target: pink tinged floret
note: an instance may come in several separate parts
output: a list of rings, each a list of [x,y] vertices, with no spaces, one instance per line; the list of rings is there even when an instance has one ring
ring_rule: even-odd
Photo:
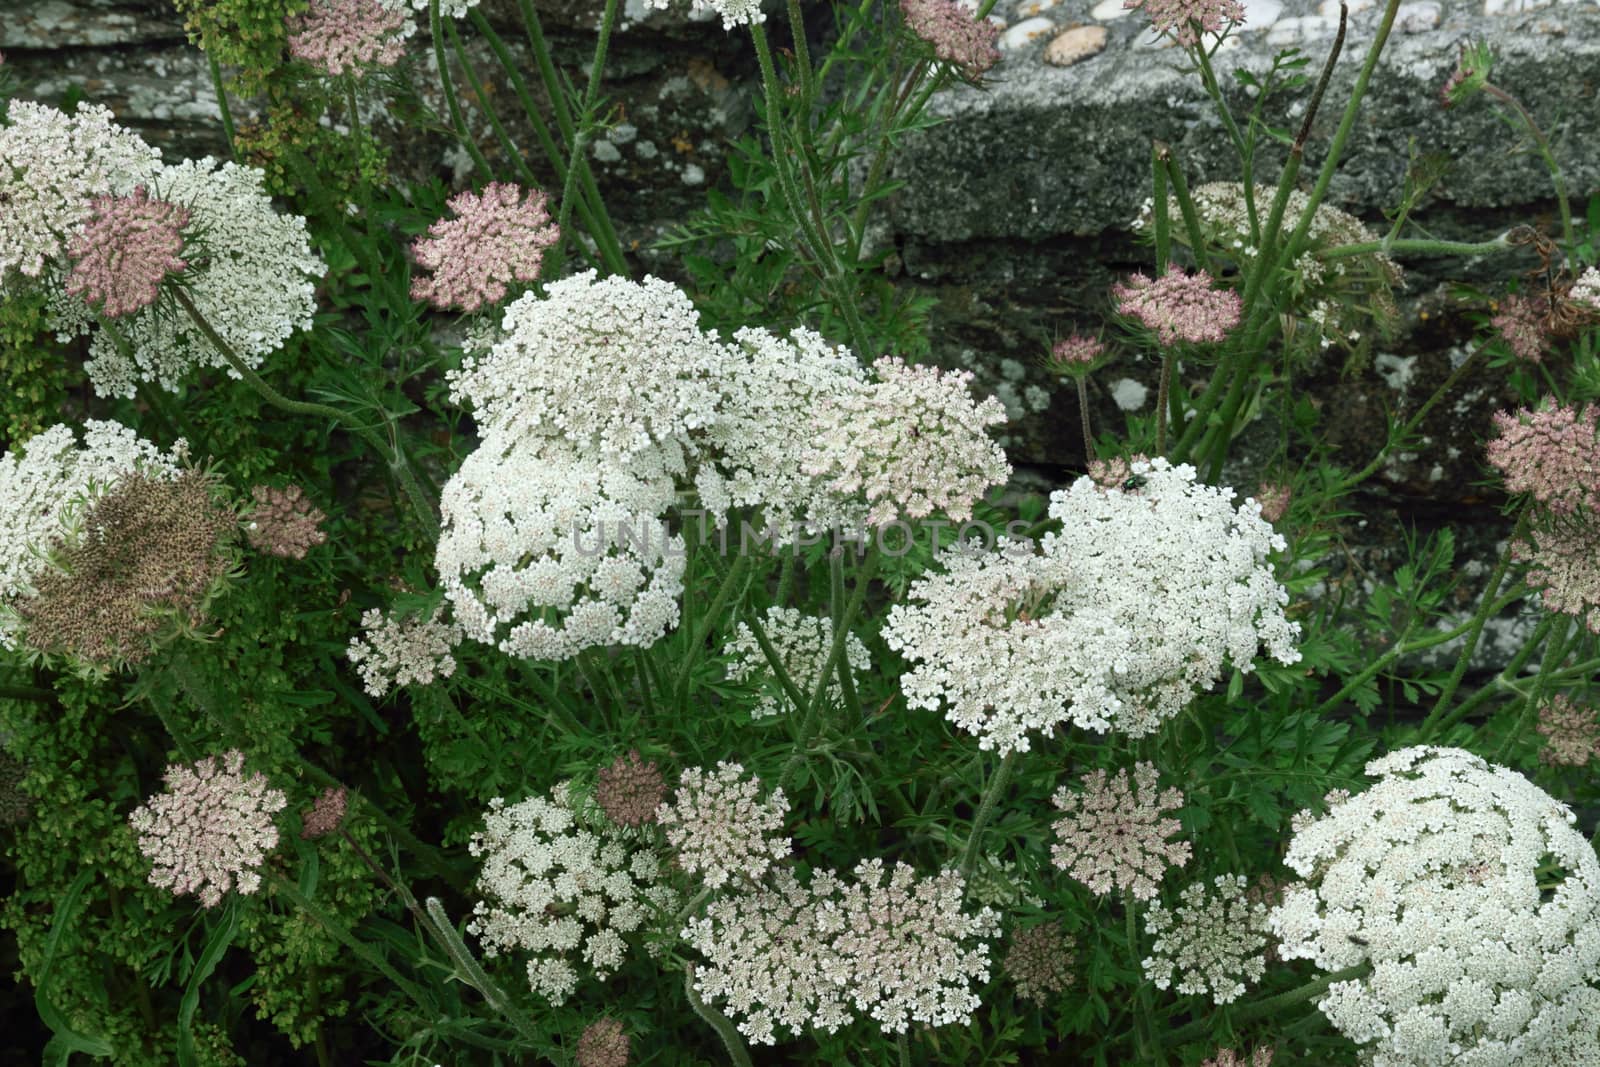
[[[165,276],[184,270],[188,263],[178,255],[185,245],[181,231],[191,219],[187,208],[162,200],[149,198],[146,188],[139,185],[129,197],[98,196],[92,203],[92,215],[81,233],[72,240],[68,249],[73,265],[66,282],[66,291],[94,305],[103,305],[102,313],[111,318],[128,315],[154,303]]]
[[[986,19],[980,20],[954,0],[901,0],[901,11],[907,27],[917,36],[932,45],[938,58],[958,67],[968,78],[976,78],[992,67],[1000,58],[996,43],[1000,28]]]
[[[1059,340],[1051,348],[1051,362],[1059,367],[1089,366],[1104,354],[1104,345],[1096,338],[1087,335],[1075,334]]]
[[[291,56],[311,64],[336,77],[364,66],[394,66],[404,53],[403,37],[409,18],[403,10],[391,10],[377,0],[312,0],[307,14],[288,20],[288,48]]]
[[[1489,322],[1517,359],[1527,363],[1536,364],[1540,362],[1546,347],[1546,332],[1543,324],[1550,309],[1549,299],[1520,295],[1510,295],[1502,299],[1497,313]]]
[[[480,193],[464,192],[446,202],[457,218],[437,220],[429,229],[429,236],[418,240],[413,248],[417,263],[434,274],[413,279],[412,297],[427,301],[440,308],[459,307],[469,312],[504,299],[509,282],[533,282],[538,276],[545,250],[556,243],[560,230],[551,221],[544,194],[536,190],[525,191],[515,184],[494,182]]]
[[[1502,472],[1508,492],[1529,494],[1555,514],[1567,515],[1581,508],[1592,509],[1600,495],[1600,447],[1597,443],[1597,410],[1592,406],[1579,410],[1560,405],[1545,409],[1497,413],[1493,420],[1501,435],[1486,446],[1486,460]]]
[[[1238,293],[1228,289],[1216,289],[1209,274],[1202,270],[1190,275],[1174,265],[1161,278],[1153,280],[1142,273],[1136,273],[1124,284],[1114,286],[1112,291],[1121,313],[1135,319],[1154,332],[1161,344],[1221,342],[1239,322],[1242,314],[1242,301]]]
[[[263,774],[243,775],[244,754],[234,749],[221,758],[207,757],[192,765],[170,765],[165,774],[166,791],[151,798],[130,815],[129,824],[138,834],[138,849],[153,865],[148,881],[177,895],[196,894],[205,907],[215,907],[231,890],[250,895],[260,887],[259,867],[279,839],[272,815],[286,806],[286,794],[271,787]]]
[[[1202,32],[1219,33],[1227,26],[1241,26],[1245,20],[1245,12],[1239,0],[1125,0],[1123,7],[1128,10],[1143,9],[1150,17],[1153,29],[1158,33],[1172,33],[1177,43],[1183,46],[1192,46],[1198,43],[1197,25]]]

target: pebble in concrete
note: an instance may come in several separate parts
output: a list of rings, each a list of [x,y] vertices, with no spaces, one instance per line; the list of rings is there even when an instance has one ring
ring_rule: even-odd
[[[1015,9],[1015,16],[1020,19],[1026,19],[1042,15],[1051,9],[1059,6],[1062,0],[1022,0]]]
[[[1408,34],[1424,33],[1433,30],[1439,25],[1442,15],[1441,5],[1433,0],[1420,0],[1422,1],[1402,4],[1396,13],[1396,23],[1402,32]]]
[[[1050,64],[1060,67],[1066,67],[1097,54],[1105,48],[1108,32],[1103,26],[1082,26],[1067,30],[1052,40],[1046,49],[1044,59]]]
[[[1284,5],[1278,0],[1244,0],[1243,6],[1244,14],[1243,30],[1264,30],[1274,24],[1282,13]]]
[[[1001,35],[999,46],[1004,51],[1016,51],[1052,33],[1057,28],[1049,18],[1035,17],[1027,19],[1012,26]]]
[[[1112,21],[1126,17],[1132,12],[1124,6],[1123,0],[1100,0],[1092,9],[1090,13],[1093,18],[1100,21]]]

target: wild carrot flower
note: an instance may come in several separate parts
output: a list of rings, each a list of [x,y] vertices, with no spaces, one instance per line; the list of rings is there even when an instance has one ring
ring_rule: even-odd
[[[1575,703],[1563,694],[1552,695],[1538,710],[1537,732],[1545,737],[1546,743],[1540,753],[1541,761],[1548,764],[1575,766],[1584,766],[1593,758],[1600,757],[1600,720],[1594,707]]]
[[[231,507],[217,499],[218,478],[188,468],[171,477],[130,471],[102,494],[87,500],[71,531],[51,548],[51,566],[34,578],[34,592],[16,605],[24,643],[42,653],[62,656],[93,671],[117,669],[144,661],[160,644],[197,626],[233,562],[228,548],[238,520]]]
[[[1540,362],[1547,346],[1544,322],[1550,308],[1549,298],[1510,294],[1500,299],[1498,311],[1491,319],[1490,323],[1515,357],[1525,363],[1536,364]]]
[[[1146,932],[1155,935],[1150,955],[1142,964],[1145,976],[1161,989],[1170,988],[1174,969],[1178,974],[1177,993],[1208,995],[1215,1005],[1231,1003],[1244,993],[1247,985],[1259,981],[1265,972],[1267,940],[1266,924],[1267,904],[1249,899],[1247,879],[1240,875],[1221,875],[1210,883],[1194,882],[1182,888],[1179,905],[1170,911],[1158,901],[1151,902],[1145,916]]]
[[[1270,1067],[1275,1051],[1273,1047],[1259,1047],[1249,1054],[1241,1053],[1231,1049],[1219,1049],[1215,1056],[1204,1061],[1200,1067]]]
[[[765,800],[759,798],[761,782],[753,776],[745,780],[743,765],[723,761],[711,772],[697,767],[685,771],[671,802],[661,804],[656,816],[681,868],[700,877],[707,888],[715,889],[731,882],[760,879],[775,861],[787,857],[793,845],[782,829],[789,804],[781,789],[774,789]]]
[[[189,210],[163,200],[149,198],[145,185],[139,185],[129,197],[97,197],[92,204],[93,216],[67,247],[73,266],[66,280],[66,291],[102,308],[103,314],[111,318],[127,315],[155,302],[163,278],[188,266],[179,255],[185,242],[180,231],[189,223]]]
[[[228,892],[255,893],[261,881],[258,869],[279,838],[272,815],[283,808],[288,800],[283,792],[272,788],[264,774],[243,775],[244,755],[234,749],[223,755],[221,763],[209,756],[192,765],[169,765],[164,776],[167,791],[150,798],[131,813],[129,823],[137,834],[139,851],[154,864],[148,881],[179,896],[194,892],[206,908],[217,905]]]
[[[1243,25],[1246,12],[1239,0],[1124,0],[1124,8],[1130,10],[1143,8],[1151,20],[1155,33],[1171,33],[1179,45],[1189,47],[1198,44],[1197,25],[1200,32],[1219,33],[1227,26]]]
[[[1287,514],[1292,498],[1292,486],[1277,482],[1261,483],[1256,492],[1255,497],[1260,507],[1261,518],[1270,523],[1276,524]]]
[[[1041,1006],[1047,1005],[1073,984],[1075,958],[1061,922],[1059,920],[1013,931],[1011,943],[1003,962],[1003,968],[1012,980],[1018,995]]]
[[[803,695],[809,697],[827,663],[834,639],[833,621],[825,616],[807,616],[796,609],[779,606],[768,608],[763,623],[763,630],[786,674]],[[765,690],[751,710],[752,718],[762,718],[778,714],[791,699],[780,692],[771,668],[751,628],[741,621],[723,652],[732,656],[727,669],[727,677],[733,681],[765,683]],[[852,632],[846,635],[844,659],[848,670],[860,674],[870,669],[870,658],[866,645]],[[824,688],[825,700],[842,700],[842,689],[836,676]]]
[[[302,811],[302,838],[308,840],[321,838],[337,831],[343,822],[346,813],[348,799],[346,787],[341,786],[327,787],[314,801],[311,807]]]
[[[601,1018],[589,1024],[582,1033],[578,1041],[575,1056],[577,1067],[629,1067],[630,1042],[621,1022],[610,1018]]]
[[[667,789],[661,770],[653,761],[644,761],[636,750],[632,750],[599,772],[595,796],[596,801],[611,821],[619,826],[637,827],[656,822],[658,809],[664,800]]]
[[[1242,314],[1242,299],[1232,289],[1214,289],[1210,275],[1204,269],[1189,275],[1176,266],[1170,266],[1166,274],[1156,281],[1141,273],[1134,274],[1127,283],[1114,286],[1112,291],[1121,313],[1136,319],[1153,332],[1162,345],[1221,342],[1239,322]]]
[[[446,619],[444,611],[438,610],[426,617],[403,617],[374,608],[366,611],[361,617],[362,634],[352,638],[347,648],[346,657],[358,670],[366,692],[377,699],[386,695],[390,688],[429,684],[438,678],[448,678],[454,673],[456,662],[452,653],[462,636],[461,628]]]
[[[1600,634],[1600,531],[1592,521],[1571,521],[1558,518],[1541,524],[1529,532],[1525,539],[1512,544],[1512,558],[1529,563],[1525,579],[1530,586],[1538,590],[1541,605],[1547,610],[1570,615],[1581,621],[1590,632]]]
[[[393,66],[404,53],[403,38],[413,23],[405,12],[376,0],[311,0],[309,10],[303,15],[291,18],[288,23],[288,49],[291,56],[316,66],[331,76],[338,77],[348,70],[360,75],[367,66]]]
[[[1568,294],[1570,300],[1587,306],[1600,312],[1600,268],[1591,266],[1577,279]]]
[[[1183,866],[1193,854],[1189,842],[1167,840],[1182,829],[1179,820],[1165,815],[1182,807],[1183,795],[1177,788],[1159,789],[1157,769],[1150,763],[1136,763],[1131,779],[1125,768],[1110,777],[1100,768],[1079,779],[1080,789],[1058,788],[1052,802],[1064,814],[1053,826],[1058,841],[1052,846],[1053,863],[1099,896],[1118,889],[1146,901],[1158,893],[1159,883],[1169,865]]]
[[[721,16],[725,30],[731,30],[738,25],[762,23],[767,18],[761,8],[761,0],[693,0],[693,11],[710,11]],[[670,7],[672,0],[645,0],[645,7],[664,10]]]
[[[1070,374],[1092,368],[1105,352],[1105,345],[1097,338],[1082,334],[1074,334],[1053,343],[1049,359],[1050,368],[1059,372]]]
[[[435,273],[413,279],[412,296],[442,309],[456,306],[470,312],[505,298],[508,283],[536,281],[546,249],[556,243],[559,233],[546,208],[546,196],[538,190],[524,190],[513,183],[491,182],[481,193],[461,192],[446,202],[457,218],[436,220],[430,227],[428,237],[418,239],[412,247],[419,265]]]
[[[1370,761],[1365,770],[1375,783],[1296,827],[1283,862],[1300,876],[1268,918],[1284,959],[1310,959],[1325,973],[1370,964],[1361,976],[1331,984],[1317,1005],[1331,1024],[1359,1047],[1364,1060],[1385,1063],[1580,1063],[1600,1056],[1600,990],[1592,983],[1600,963],[1600,861],[1569,808],[1517,773],[1459,749],[1413,747]]]
[[[1482,90],[1488,81],[1492,66],[1492,54],[1486,42],[1471,45],[1461,44],[1457,64],[1448,78],[1441,86],[1439,96],[1441,107],[1449,108],[1461,103]]]
[[[937,57],[957,68],[969,79],[975,79],[995,65],[1000,57],[996,42],[1000,27],[986,19],[980,20],[974,17],[974,13],[953,0],[900,0],[901,13],[910,31],[932,46]]]
[[[1530,494],[1553,513],[1564,516],[1580,509],[1591,510],[1600,496],[1600,445],[1597,441],[1597,424],[1600,414],[1592,405],[1580,410],[1564,404],[1495,414],[1494,422],[1501,435],[1486,446],[1486,460],[1502,472],[1508,492]]]
[[[321,510],[311,505],[297,484],[282,488],[256,486],[251,489],[255,506],[245,522],[246,536],[252,547],[267,554],[284,558],[302,559],[310,547],[324,543],[327,535],[318,527],[326,517]]]

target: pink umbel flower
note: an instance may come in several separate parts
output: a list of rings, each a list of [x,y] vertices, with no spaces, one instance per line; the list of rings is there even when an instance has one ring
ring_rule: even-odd
[[[1512,543],[1512,557],[1530,563],[1525,578],[1529,586],[1539,590],[1541,604],[1546,610],[1570,615],[1580,620],[1591,633],[1600,633],[1600,537],[1589,524],[1558,520],[1530,533],[1526,540]]]
[[[1000,58],[996,43],[1000,27],[986,19],[980,20],[954,0],[901,0],[900,7],[906,25],[915,35],[932,45],[938,58],[956,66],[967,78],[977,78],[992,67]]]
[[[1064,816],[1053,824],[1058,841],[1052,848],[1053,863],[1100,896],[1118,888],[1144,901],[1154,897],[1168,865],[1183,866],[1193,853],[1189,842],[1166,840],[1181,830],[1181,823],[1165,814],[1182,806],[1184,797],[1179,789],[1158,789],[1158,772],[1151,763],[1137,763],[1131,780],[1125,768],[1112,777],[1100,768],[1080,779],[1082,790],[1059,787],[1052,800]]]
[[[92,215],[81,233],[72,239],[68,249],[73,265],[66,282],[66,291],[93,304],[104,304],[103,313],[112,318],[130,314],[154,303],[165,275],[185,269],[187,262],[178,256],[185,244],[180,230],[189,223],[190,213],[185,207],[149,197],[146,188],[140,185],[127,197],[98,196],[92,203]]]
[[[311,0],[309,11],[287,21],[289,54],[321,69],[336,78],[348,70],[359,74],[363,67],[371,65],[387,67],[396,64],[404,52],[403,39],[411,20],[405,11],[388,7],[378,0]]]
[[[1590,405],[1580,411],[1562,404],[1535,410],[1495,413],[1494,422],[1501,435],[1486,446],[1486,460],[1503,473],[1506,489],[1512,493],[1528,493],[1552,512],[1564,516],[1582,508],[1592,508],[1600,494],[1600,447],[1597,443],[1597,410]]]
[[[1275,1051],[1273,1047],[1259,1047],[1247,1056],[1230,1048],[1218,1050],[1216,1056],[1203,1062],[1201,1067],[1270,1067]]]
[[[637,750],[631,750],[625,757],[620,756],[611,764],[599,772],[595,794],[596,801],[612,822],[619,826],[636,828],[656,821],[657,810],[665,798],[667,788],[660,768],[652,761],[644,761]]]
[[[1547,346],[1547,340],[1544,322],[1550,310],[1549,298],[1513,294],[1500,299],[1498,313],[1491,318],[1490,323],[1515,357],[1525,363],[1536,364],[1540,362]]]
[[[1112,291],[1121,313],[1136,319],[1155,333],[1160,344],[1221,342],[1239,322],[1242,314],[1242,301],[1238,293],[1228,289],[1214,289],[1209,273],[1202,270],[1191,275],[1172,265],[1160,279],[1153,280],[1142,273],[1136,273],[1124,284],[1114,286]]]
[[[148,881],[178,896],[195,893],[205,907],[215,907],[229,891],[252,894],[261,886],[258,868],[279,839],[272,815],[286,806],[286,794],[270,787],[264,774],[243,775],[244,756],[239,750],[224,753],[220,766],[216,757],[206,757],[192,765],[170,765],[164,775],[167,791],[151,798],[131,813],[129,823],[138,834],[138,849],[153,865]]]
[[[756,777],[745,778],[742,764],[720,762],[713,772],[694,767],[684,772],[672,801],[659,806],[657,817],[682,869],[701,875],[706,888],[715,889],[731,882],[760,879],[775,862],[788,856],[792,845],[782,828],[789,805],[781,789],[774,789],[765,800],[760,799],[761,783]]]
[[[1244,8],[1238,0],[1125,0],[1123,7],[1128,10],[1144,9],[1151,19],[1153,30],[1158,34],[1171,33],[1179,45],[1187,47],[1196,45],[1199,39],[1196,30],[1211,33],[1219,33],[1227,26],[1241,26],[1245,20]]]
[[[413,279],[412,296],[442,309],[454,306],[470,312],[503,299],[511,282],[531,282],[537,278],[545,250],[556,243],[560,232],[547,211],[545,194],[537,190],[524,190],[513,183],[493,182],[480,193],[462,192],[446,202],[457,218],[437,220],[429,229],[429,237],[417,240],[413,248],[418,263],[435,274]]]
[[[630,1047],[629,1039],[620,1021],[609,1018],[601,1018],[586,1027],[579,1039],[576,1051],[576,1062],[579,1067],[628,1067]]]
[[[1276,524],[1287,514],[1293,495],[1292,487],[1286,483],[1270,482],[1263,483],[1258,487],[1255,497],[1259,505],[1261,517],[1267,522]]]
[[[1600,721],[1593,707],[1575,703],[1564,695],[1557,694],[1550,697],[1539,709],[1536,730],[1547,740],[1540,752],[1541,761],[1548,764],[1574,766],[1584,766],[1593,758],[1600,755]]]
[[[333,786],[325,789],[314,801],[311,807],[302,812],[302,839],[314,840],[338,831],[346,815],[348,800],[347,789],[343,786]]]

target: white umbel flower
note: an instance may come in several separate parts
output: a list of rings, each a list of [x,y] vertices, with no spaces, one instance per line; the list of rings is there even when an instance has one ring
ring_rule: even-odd
[[[765,613],[762,628],[786,674],[804,696],[809,697],[827,663],[835,635],[832,619],[824,616],[808,616],[793,608],[774,606]],[[789,698],[783,694],[767,659],[749,625],[742,620],[723,651],[734,656],[727,668],[727,677],[734,681],[763,683],[765,689],[751,711],[753,719],[777,715]],[[846,634],[844,658],[851,672],[862,673],[870,669],[870,656],[864,643],[854,633]],[[836,677],[824,688],[824,699],[836,701],[842,699],[842,689]]]
[[[1280,663],[1296,663],[1298,627],[1282,615],[1288,596],[1276,580],[1267,556],[1286,544],[1261,517],[1255,501],[1233,508],[1230,491],[1195,482],[1195,469],[1158,459],[1130,465],[1142,483],[1129,491],[1102,488],[1087,476],[1051,496],[1050,513],[1064,529],[1043,539],[1041,554],[1003,540],[995,552],[952,551],[944,556],[945,572],[921,577],[889,614],[884,640],[916,664],[900,681],[910,707],[944,711],[954,724],[977,735],[982,748],[1027,751],[1029,731],[1047,731],[1062,722],[1143,737],[1183,709],[1199,690],[1217,682],[1225,662],[1249,672],[1260,645]]]
[[[149,182],[163,200],[188,208],[197,237],[184,278],[185,289],[204,318],[249,368],[256,369],[297,331],[311,328],[316,305],[314,283],[326,273],[326,264],[311,250],[304,218],[277,213],[263,187],[264,175],[259,169],[205,158],[162,168]],[[80,299],[61,294],[52,301],[52,314],[61,339],[94,330],[85,369],[98,396],[134,397],[138,381],[152,381],[173,392],[196,367],[222,367],[232,378],[239,376],[195,323],[181,310],[159,303],[118,321],[117,327],[132,351],[124,352],[113,337],[93,327],[93,317]]]
[[[1285,959],[1307,958],[1328,972],[1370,963],[1368,976],[1333,984],[1319,1006],[1334,1026],[1362,1048],[1370,1064],[1467,1067],[1600,1063],[1600,860],[1574,824],[1574,814],[1521,775],[1459,749],[1414,747],[1371,761],[1365,771],[1379,780],[1362,793],[1335,801],[1326,814],[1299,824],[1284,861],[1301,876],[1268,917]]]
[[[1177,993],[1208,995],[1216,1005],[1232,1003],[1264,975],[1268,940],[1266,929],[1267,903],[1250,899],[1248,881],[1241,875],[1220,875],[1210,883],[1194,882],[1182,888],[1179,905],[1170,911],[1158,901],[1150,904],[1145,916],[1146,932],[1155,935],[1150,955],[1142,964],[1145,975],[1160,989],[1171,988],[1174,969],[1178,972]]]
[[[586,648],[620,644],[647,648],[678,622],[684,563],[682,537],[668,533],[660,518],[674,499],[673,476],[659,467],[649,471],[640,460],[633,471],[569,452],[561,442],[548,438],[491,433],[447,482],[441,494],[441,533],[434,562],[463,633],[521,659],[567,660]]]
[[[559,1007],[576,988],[580,962],[603,980],[625,961],[627,946],[624,936],[644,930],[657,915],[671,910],[676,897],[666,886],[658,886],[659,864],[650,848],[635,843],[601,816],[575,811],[563,786],[548,797],[535,796],[508,807],[501,797],[490,800],[484,830],[473,835],[468,850],[484,862],[477,884],[483,896],[467,929],[481,939],[488,957],[511,951],[529,952],[528,974],[531,988]]]
[[[49,565],[45,553],[63,536],[89,496],[107,491],[121,476],[136,470],[154,476],[175,475],[178,468],[174,458],[138,436],[133,430],[113,421],[90,420],[86,424],[81,448],[70,425],[56,424],[0,458],[0,648],[14,648],[17,620],[7,607],[32,591],[31,581]]]
[[[766,17],[761,8],[761,0],[693,0],[692,13],[706,12],[722,17],[724,30],[732,30],[735,26],[765,22]],[[672,6],[674,0],[645,0],[646,9],[667,10]]]
[[[681,868],[698,876],[707,888],[716,889],[735,881],[761,879],[776,861],[788,856],[793,845],[782,829],[789,805],[781,789],[775,789],[764,799],[760,798],[761,782],[753,776],[745,779],[743,765],[720,761],[713,772],[694,767],[684,772],[672,800],[659,806],[655,820],[660,824]]]
[[[0,239],[0,295],[5,295],[25,279],[40,279],[50,267],[59,267],[69,238],[79,232],[90,217],[93,198],[126,191],[150,179],[160,166],[160,151],[145,143],[138,135],[117,125],[107,107],[80,102],[72,115],[38,103],[16,99],[9,104],[7,123],[0,125]],[[13,270],[24,278],[11,278]]]

